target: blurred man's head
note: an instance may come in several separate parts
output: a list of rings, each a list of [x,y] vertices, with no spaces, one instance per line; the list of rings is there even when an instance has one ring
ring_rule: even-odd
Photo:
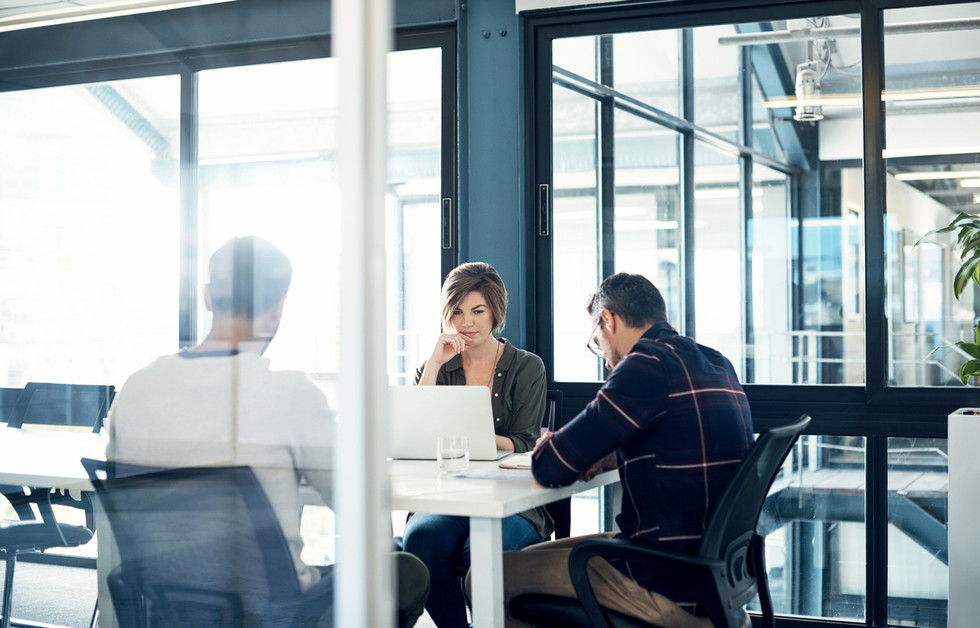
[[[209,268],[210,281],[205,288],[205,304],[214,315],[214,327],[232,319],[249,323],[250,334],[256,338],[271,338],[277,330],[285,297],[291,281],[292,267],[287,257],[277,248],[266,240],[253,236],[233,237],[212,255]]]

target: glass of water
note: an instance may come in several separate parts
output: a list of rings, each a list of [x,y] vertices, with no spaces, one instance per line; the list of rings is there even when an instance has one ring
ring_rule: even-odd
[[[454,473],[463,471],[468,468],[469,458],[468,438],[464,436],[446,436],[437,438],[437,463],[440,470],[447,473]]]

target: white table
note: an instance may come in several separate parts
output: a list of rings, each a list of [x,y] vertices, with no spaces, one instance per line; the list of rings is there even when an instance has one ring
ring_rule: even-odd
[[[473,620],[475,628],[504,628],[501,520],[505,517],[572,496],[577,493],[618,481],[618,473],[613,471],[602,473],[588,482],[577,482],[570,486],[553,489],[544,488],[532,482],[529,471],[518,472],[520,479],[453,477],[440,474],[434,461],[392,460],[389,464],[393,509],[470,517],[470,553],[471,563]],[[497,462],[471,462],[467,475],[494,474],[498,467]]]
[[[2,427],[0,431],[0,484],[89,491],[93,490],[87,474],[80,462],[81,458],[105,459],[106,440],[99,434],[67,430],[39,430],[17,429]],[[96,562],[99,575],[99,599],[110,600],[103,574],[107,573],[112,561],[110,535],[104,533],[108,525],[98,504],[95,505],[96,529],[104,531],[98,546]],[[99,626],[114,626],[113,605],[104,603],[100,608]]]

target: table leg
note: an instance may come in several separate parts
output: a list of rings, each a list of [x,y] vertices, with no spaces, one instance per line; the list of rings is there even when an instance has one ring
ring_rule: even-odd
[[[470,517],[470,545],[473,623],[474,628],[503,628],[504,623],[502,552],[502,535],[501,518]]]

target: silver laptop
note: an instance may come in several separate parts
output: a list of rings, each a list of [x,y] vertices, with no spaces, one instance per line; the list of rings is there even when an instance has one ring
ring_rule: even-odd
[[[438,436],[462,435],[469,438],[470,460],[497,460],[512,452],[496,450],[490,392],[485,386],[391,386],[389,390],[389,419],[390,433],[389,456],[398,459],[436,459],[436,440]]]

